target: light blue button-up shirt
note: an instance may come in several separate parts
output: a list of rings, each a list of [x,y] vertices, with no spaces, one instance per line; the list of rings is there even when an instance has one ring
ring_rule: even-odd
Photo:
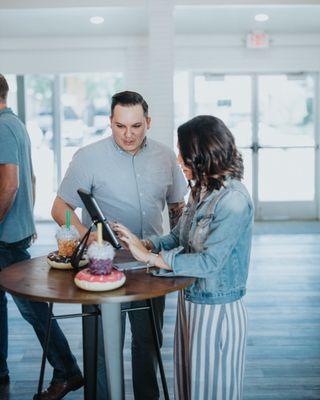
[[[107,219],[115,220],[125,225],[140,238],[144,238],[154,234],[158,235],[162,234],[162,212],[166,203],[182,202],[187,191],[187,184],[180,167],[178,166],[174,152],[166,146],[148,138],[138,153],[134,155],[128,153],[119,147],[112,136],[97,142],[84,147],[75,154],[58,191],[58,196],[74,208],[84,207],[77,193],[77,189],[82,188],[93,194]],[[86,226],[90,225],[91,220],[87,212],[83,210],[83,222]]]

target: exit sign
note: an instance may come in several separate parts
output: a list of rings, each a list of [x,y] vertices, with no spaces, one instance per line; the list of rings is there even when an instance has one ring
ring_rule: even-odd
[[[268,48],[269,46],[269,35],[263,32],[252,32],[247,35],[246,43],[247,47],[247,48],[254,49],[259,49]]]

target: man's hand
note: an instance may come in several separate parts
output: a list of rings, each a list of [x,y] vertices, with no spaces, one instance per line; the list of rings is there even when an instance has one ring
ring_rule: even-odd
[[[84,236],[87,231],[87,227],[84,226],[79,219],[75,213],[73,208],[68,204],[61,198],[58,195],[54,201],[51,212],[51,214],[53,218],[60,226],[65,224],[66,223],[65,218],[66,220],[66,210],[69,210],[71,215],[71,224],[75,226],[80,234],[81,238]],[[96,232],[92,232],[89,237],[90,243],[96,238],[95,233]]]

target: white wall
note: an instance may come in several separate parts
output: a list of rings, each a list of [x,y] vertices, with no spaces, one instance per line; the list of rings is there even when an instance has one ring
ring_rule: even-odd
[[[244,42],[244,38],[237,35],[178,37],[176,41],[176,54],[175,65],[176,69],[182,69],[201,70],[219,72],[269,72],[290,71],[294,72],[301,71],[320,71],[320,35],[312,34],[304,35],[275,35],[271,36],[271,44],[269,49],[246,49]]]
[[[100,38],[16,38],[0,40],[0,70],[5,73],[78,72],[125,71],[128,85],[136,84],[140,88],[147,90],[146,73],[148,69],[148,37],[126,37]],[[242,37],[232,35],[214,36],[190,36],[176,37],[173,49],[173,55],[175,62],[175,69],[213,70],[217,72],[234,71],[268,71],[272,72],[281,70],[288,71],[320,71],[320,35],[309,34],[307,35],[273,35],[270,49],[256,50],[246,49]],[[159,39],[156,44],[159,52],[163,52],[170,62],[171,52],[166,41],[163,45],[165,50],[161,49],[162,44]],[[162,29],[166,29],[165,24]]]
[[[246,49],[243,38],[239,35],[191,36],[176,36],[174,39],[171,13],[164,10],[163,15],[155,26],[154,21],[150,17],[150,37],[114,37],[38,38],[13,38],[0,41],[0,72],[5,73],[23,74],[28,73],[55,73],[120,71],[124,73],[126,88],[140,92],[147,98],[154,121],[154,128],[151,135],[169,145],[173,143],[173,78],[174,70],[186,70],[220,72],[283,72],[320,71],[320,34],[298,35],[272,35],[270,49],[258,50]]]

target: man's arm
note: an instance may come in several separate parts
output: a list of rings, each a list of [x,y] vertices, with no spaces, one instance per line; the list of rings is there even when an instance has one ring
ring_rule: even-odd
[[[169,203],[168,206],[170,228],[171,232],[172,230],[177,224],[183,212],[183,210],[185,206],[185,202],[183,200],[182,202],[174,203]],[[142,242],[146,249],[150,251],[154,250],[154,246],[153,242],[149,239],[143,239]],[[170,234],[171,235],[172,231]]]
[[[66,222],[66,210],[69,210],[71,214],[71,224],[75,226],[79,232],[81,236],[83,236],[87,230],[87,229],[81,222],[76,214],[75,215],[74,209],[61,198],[57,196],[54,201],[51,212],[51,214],[53,218],[60,226],[65,224]]]
[[[181,202],[168,204],[169,219],[170,225],[170,229],[172,230],[177,224],[183,212],[183,210],[185,206],[185,202],[183,201]]]
[[[36,178],[34,174],[32,174],[32,186],[33,202],[33,206],[35,205],[36,197]]]
[[[3,221],[6,215],[14,203],[15,197],[19,187],[19,167],[15,164],[0,164],[0,223]]]
[[[62,197],[57,196],[54,201],[51,212],[53,218],[60,226],[65,224],[66,214],[66,210],[69,210],[71,214],[71,224],[76,227],[81,237],[83,237],[87,231],[87,227],[83,225],[74,211],[74,209],[61,198]],[[88,240],[88,245],[94,240],[96,240],[96,232],[92,232]]]

